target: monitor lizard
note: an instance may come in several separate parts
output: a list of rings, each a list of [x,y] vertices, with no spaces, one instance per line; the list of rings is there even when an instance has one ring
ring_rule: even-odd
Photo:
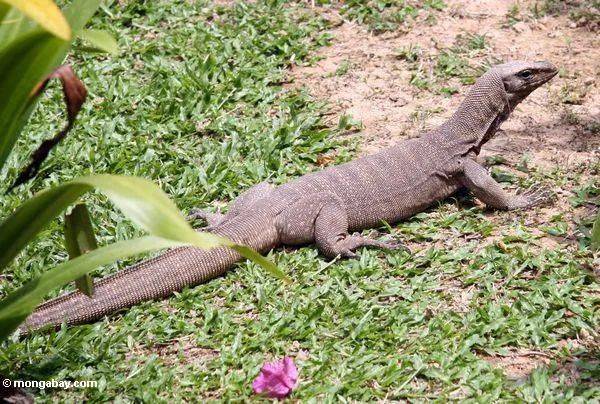
[[[353,232],[379,226],[382,222],[395,223],[413,215],[465,188],[489,207],[508,210],[530,208],[548,201],[551,195],[548,189],[543,188],[512,194],[504,190],[475,159],[483,145],[493,136],[515,107],[533,91],[556,75],[558,70],[549,62],[516,61],[494,66],[477,80],[455,113],[439,127],[417,138],[402,141],[375,154],[305,175],[275,188],[265,182],[252,187],[235,199],[226,214],[197,211],[193,217],[207,220],[207,230],[264,253],[280,245],[298,245],[314,243],[325,257],[356,257],[355,249],[366,246],[390,249],[404,248],[400,242],[380,240]],[[163,298],[183,289],[219,276],[241,259],[239,254],[226,247],[204,250],[182,246],[132,266],[96,282],[93,299],[76,291],[48,301],[37,308],[20,328],[23,333],[47,326],[58,326],[64,322],[70,325],[93,321],[103,316],[147,300]]]

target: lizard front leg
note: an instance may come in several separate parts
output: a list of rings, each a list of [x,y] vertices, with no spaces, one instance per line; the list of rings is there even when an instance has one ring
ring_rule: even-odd
[[[314,241],[322,254],[329,258],[340,256],[346,258],[358,257],[354,252],[357,248],[365,246],[392,250],[397,249],[407,249],[400,242],[386,242],[369,238],[358,234],[348,235],[348,223],[347,214],[342,201],[334,194],[325,192],[304,196],[280,214],[275,222],[280,235],[281,243],[292,245],[303,244]]]
[[[546,189],[540,189],[529,191],[519,194],[512,194],[504,190],[499,183],[494,180],[483,167],[473,160],[469,158],[465,158],[461,163],[461,169],[458,177],[463,185],[471,191],[479,199],[489,207],[508,210],[512,210],[529,208],[543,204],[549,201],[552,195],[550,191]]]

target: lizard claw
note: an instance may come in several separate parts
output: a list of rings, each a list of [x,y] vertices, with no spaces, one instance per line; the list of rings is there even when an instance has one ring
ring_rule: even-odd
[[[217,213],[212,213],[202,209],[193,209],[187,217],[187,221],[191,221],[201,219],[206,222],[206,226],[202,227],[206,230],[210,230],[217,226],[223,219],[224,215],[220,214],[220,209],[217,209]]]
[[[340,256],[343,258],[352,259],[356,259],[360,258],[359,254],[357,254],[348,249],[348,250],[341,251]]]
[[[518,199],[512,210],[523,209],[550,204],[554,200],[555,194],[550,188],[537,184],[532,186],[526,190],[522,192],[517,195]]]
[[[390,240],[382,241],[382,247],[389,250],[394,251],[402,251],[408,254],[412,254],[410,250],[405,244],[400,241],[396,239],[392,239]]]
[[[206,220],[206,216],[208,212],[205,211],[201,209],[192,209],[192,211],[187,215],[186,220],[189,221],[200,219]]]

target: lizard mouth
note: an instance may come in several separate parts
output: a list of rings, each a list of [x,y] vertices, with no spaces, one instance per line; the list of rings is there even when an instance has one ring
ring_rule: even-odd
[[[547,71],[541,71],[537,73],[537,77],[529,82],[525,87],[526,91],[530,92],[541,86],[549,81],[558,74],[558,70],[551,70]]]
[[[539,78],[535,81],[535,85],[538,86],[543,84],[547,82],[557,75],[559,71],[553,64],[543,61],[545,62],[536,62],[543,66],[542,67],[539,72]]]

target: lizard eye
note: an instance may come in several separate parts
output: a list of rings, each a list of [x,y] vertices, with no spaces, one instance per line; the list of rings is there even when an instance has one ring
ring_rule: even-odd
[[[532,71],[530,70],[525,70],[518,73],[518,75],[519,77],[527,79],[531,77],[532,75]]]

